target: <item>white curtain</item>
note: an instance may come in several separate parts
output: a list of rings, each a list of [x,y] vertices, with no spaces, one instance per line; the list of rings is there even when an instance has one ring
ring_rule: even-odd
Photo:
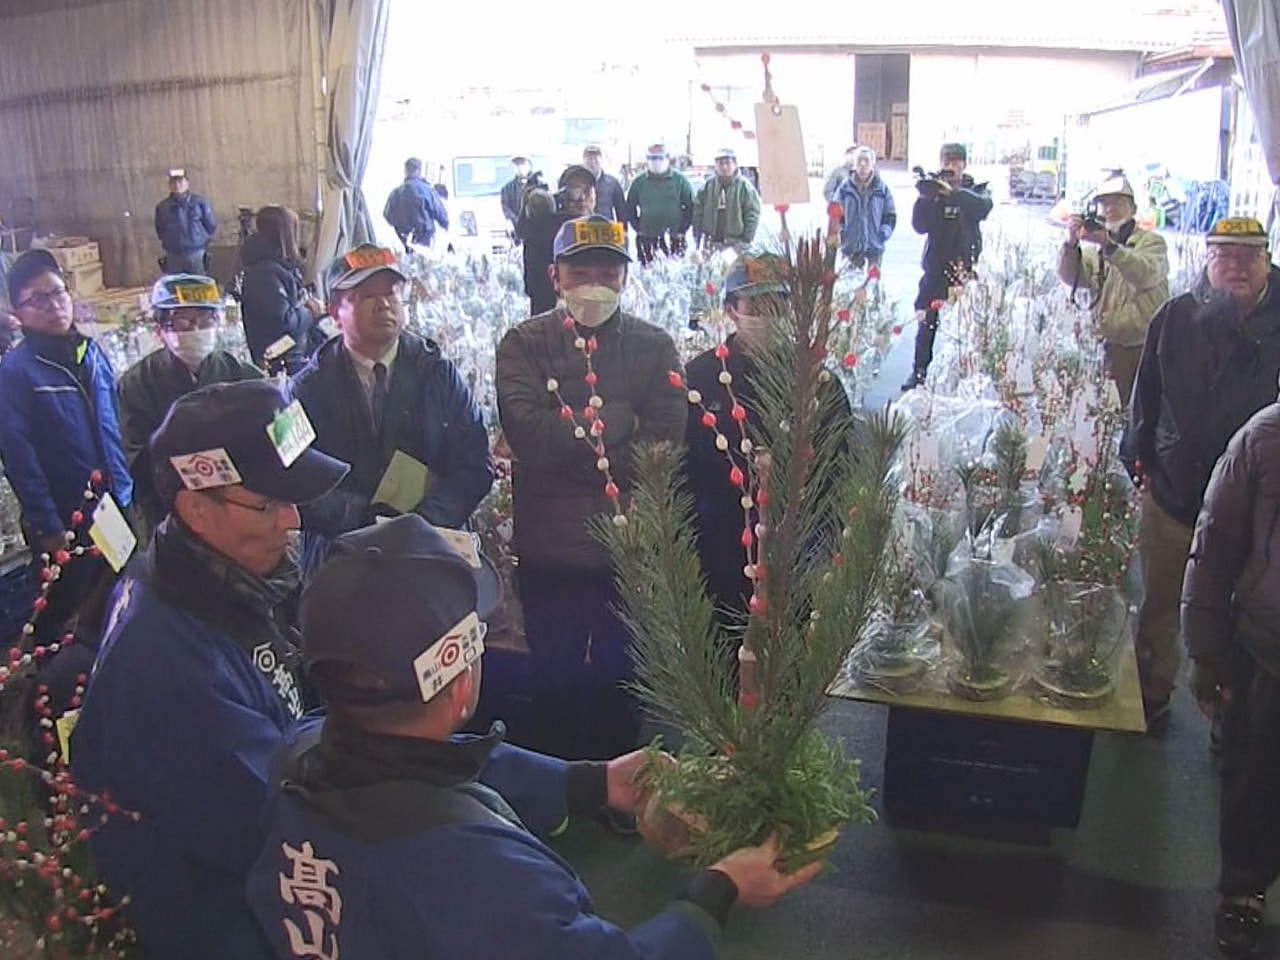
[[[370,155],[379,96],[385,43],[391,0],[328,0],[328,27],[323,49],[328,141],[322,197],[322,219],[314,257],[315,268],[320,271],[334,256],[373,238],[372,221],[361,186]]]
[[[1237,65],[1256,123],[1267,166],[1273,183],[1280,185],[1280,0],[1222,0],[1226,20]],[[1280,193],[1273,202],[1271,230],[1274,241],[1280,236]]]

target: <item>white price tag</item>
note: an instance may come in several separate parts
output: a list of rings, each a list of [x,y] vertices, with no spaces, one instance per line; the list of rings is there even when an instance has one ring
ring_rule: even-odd
[[[1035,390],[1034,373],[1033,367],[1030,359],[1024,358],[1017,370],[1015,380],[1016,389],[1019,394],[1026,395],[1032,394]]]
[[[1083,520],[1083,514],[1079,506],[1071,506],[1064,509],[1062,513],[1059,540],[1060,545],[1068,549],[1074,548],[1078,540],[1081,531]]]
[[[92,524],[89,531],[90,537],[114,571],[118,573],[124,568],[136,548],[137,540],[110,492],[103,492],[101,500],[92,515]]]
[[[295,400],[286,407],[278,412],[266,428],[267,434],[285,468],[289,468],[316,438],[316,433],[299,400]]]
[[[1029,440],[1026,469],[1033,473],[1039,473],[1043,466],[1048,450],[1048,442],[1044,434],[1039,434]]]
[[[918,470],[932,472],[936,472],[940,468],[941,457],[939,440],[937,436],[930,433],[920,435],[917,439],[915,465]]]

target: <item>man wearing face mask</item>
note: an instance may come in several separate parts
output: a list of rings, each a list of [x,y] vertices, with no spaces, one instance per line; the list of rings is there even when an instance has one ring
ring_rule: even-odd
[[[641,264],[650,264],[659,251],[665,255],[681,256],[685,249],[685,237],[693,221],[695,199],[691,184],[685,176],[672,168],[664,146],[656,144],[649,148],[647,155],[647,169],[632,182],[627,198],[631,224],[637,232],[637,250]]]
[[[118,387],[121,437],[133,480],[140,529],[135,531],[143,542],[166,513],[156,493],[148,448],[149,440],[178,398],[209,384],[262,378],[261,370],[218,347],[219,330],[223,324],[222,295],[215,280],[206,276],[181,274],[162,277],[152,288],[150,301],[153,317],[163,348],[155,350],[121,375]]]
[[[790,264],[774,254],[740,257],[724,281],[725,310],[736,330],[722,345],[702,353],[686,365],[687,388],[702,395],[702,405],[687,404],[685,473],[687,489],[693,498],[699,557],[711,595],[726,625],[745,613],[752,583],[744,576],[745,554],[741,542],[744,519],[740,490],[728,480],[731,463],[744,470],[748,467],[740,448],[741,437],[729,415],[734,401],[719,379],[723,370],[731,373],[734,396],[747,409],[749,430],[759,426],[753,383],[759,353],[770,346],[773,333],[788,308]],[[836,376],[826,386],[832,402],[827,406],[826,421],[849,420],[851,413],[847,395]],[[717,436],[724,436],[730,443],[723,451],[717,445]],[[706,414],[716,417],[715,429],[707,427]]]
[[[1169,298],[1167,250],[1165,240],[1156,232],[1139,229],[1135,220],[1136,206],[1133,189],[1123,174],[1115,174],[1103,182],[1094,193],[1103,227],[1073,215],[1068,222],[1068,236],[1059,254],[1058,275],[1063,282],[1088,291],[1095,331],[1103,340],[1107,373],[1116,386],[1122,405],[1128,405],[1148,325],[1160,306]]]
[[[609,554],[588,529],[592,518],[613,513],[612,493],[625,499],[631,487],[634,449],[652,442],[681,443],[684,432],[686,399],[669,384],[669,373],[680,365],[673,342],[665,332],[618,309],[629,261],[624,225],[593,216],[566,222],[556,240],[554,278],[564,306],[520,324],[504,336],[497,353],[496,374],[500,422],[513,453],[514,522],[520,592],[531,659],[533,730],[512,730],[513,739],[567,759],[610,758],[635,748],[639,725],[634,705],[621,684],[632,676],[628,632],[613,611],[618,601]]]
[[[1123,455],[1131,472],[1143,481],[1140,545],[1145,595],[1134,642],[1149,730],[1166,718],[1179,669],[1179,609],[1184,569],[1195,523],[1213,467],[1238,429],[1256,412],[1275,401],[1280,364],[1280,270],[1271,264],[1266,231],[1255,219],[1229,218],[1218,222],[1207,238],[1206,274],[1191,291],[1166,302],[1156,313],[1147,332],[1133,391]],[[1212,684],[1198,686],[1195,674],[1191,681],[1198,699],[1209,700]],[[1206,678],[1229,665],[1204,663]],[[1198,665],[1211,654],[1193,649]]]

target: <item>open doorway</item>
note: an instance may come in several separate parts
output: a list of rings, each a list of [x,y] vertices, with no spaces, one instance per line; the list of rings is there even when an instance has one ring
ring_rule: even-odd
[[[855,65],[855,97],[854,122],[856,143],[874,148],[878,157],[890,162],[905,164],[908,156],[907,132],[908,128],[910,56],[906,54],[857,54]]]

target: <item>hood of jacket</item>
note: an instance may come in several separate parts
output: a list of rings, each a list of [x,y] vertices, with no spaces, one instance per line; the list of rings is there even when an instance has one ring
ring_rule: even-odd
[[[268,262],[274,262],[290,270],[300,267],[300,264],[290,262],[281,257],[278,253],[265,239],[260,233],[254,233],[247,238],[241,248],[240,255],[242,264],[248,266]]]

